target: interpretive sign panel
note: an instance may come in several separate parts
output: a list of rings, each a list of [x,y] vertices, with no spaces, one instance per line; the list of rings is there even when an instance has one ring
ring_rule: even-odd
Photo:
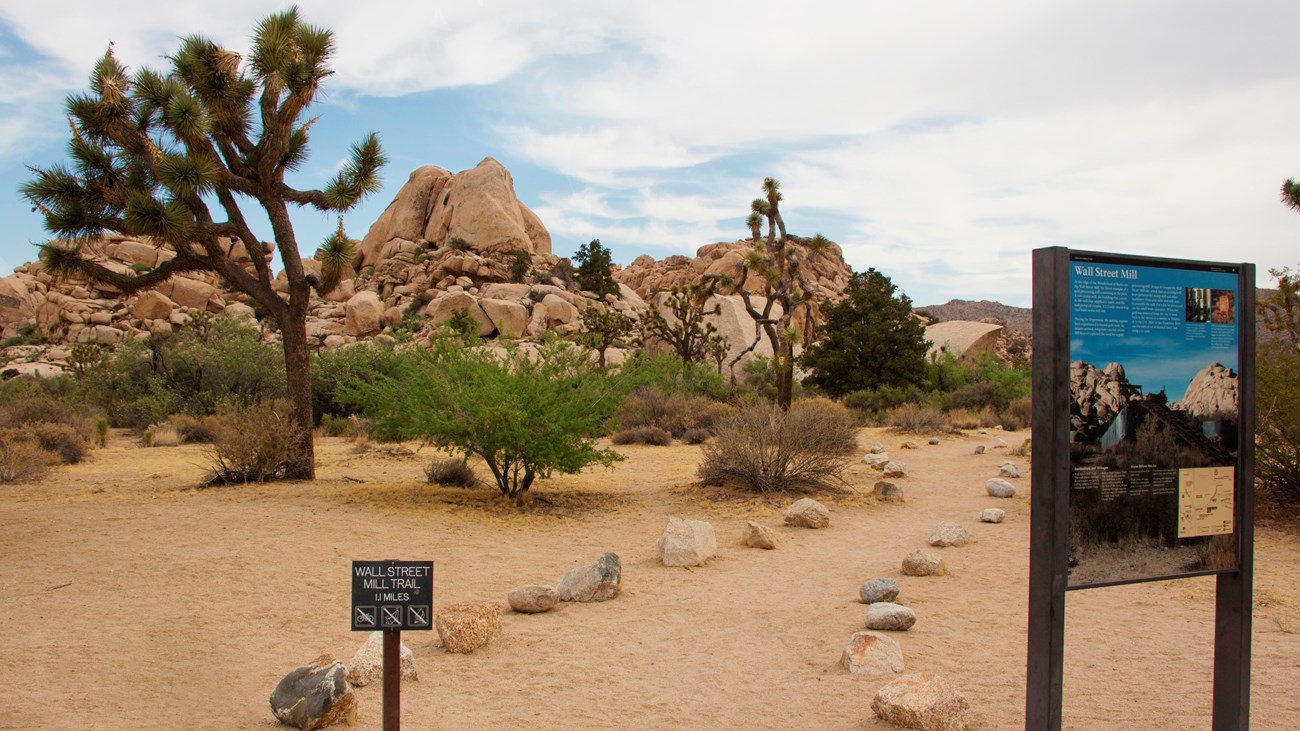
[[[1070,367],[1070,587],[1127,582],[1236,569],[1238,553],[1235,532],[1239,411],[1239,265],[1182,262],[1071,252],[1069,259]]]
[[[352,561],[352,600],[351,629],[355,631],[430,630],[432,625],[433,570],[431,561],[409,561],[388,560],[384,561]]]

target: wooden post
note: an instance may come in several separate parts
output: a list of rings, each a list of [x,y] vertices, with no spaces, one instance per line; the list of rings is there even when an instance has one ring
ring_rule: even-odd
[[[401,672],[400,666],[401,644],[401,630],[387,630],[383,632],[384,641],[383,652],[383,731],[400,731],[400,694]]]
[[[1253,584],[1254,484],[1256,335],[1255,328],[1255,266],[1247,263],[1241,266],[1237,315],[1239,331],[1239,440],[1235,527],[1238,549],[1238,570],[1217,576],[1212,729],[1216,731],[1247,731],[1249,727]]]
[[[1069,467],[1069,365],[1070,345],[1068,248],[1053,247],[1033,251],[1033,328],[1034,358],[1032,367],[1034,456],[1031,475],[1031,524],[1026,711],[1025,731],[1060,731],[1062,724],[1063,659],[1065,619],[1065,591],[1068,578],[1067,558]]]

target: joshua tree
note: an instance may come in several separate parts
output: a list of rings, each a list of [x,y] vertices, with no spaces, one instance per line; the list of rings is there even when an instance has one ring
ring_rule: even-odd
[[[321,190],[298,190],[285,184],[285,172],[300,168],[307,157],[308,132],[315,119],[300,121],[324,79],[333,73],[327,64],[334,51],[332,32],[303,22],[295,7],[259,21],[248,60],[197,34],[183,39],[166,74],[145,67],[132,73],[115,59],[111,46],[90,75],[88,92],[68,97],[71,164],[31,169],[35,176],[21,190],[44,218],[47,231],[59,238],[40,247],[41,265],[54,276],[78,276],[111,286],[125,297],[185,272],[212,271],[234,289],[244,293],[277,324],[282,335],[288,392],[303,434],[302,459],[289,470],[289,478],[313,478],[311,390],[305,322],[311,291],[327,292],[351,265],[356,252],[341,228],[321,245],[322,277],[304,272],[288,206],[343,212],[380,187],[378,172],[386,160],[374,132],[352,147],[351,159]],[[147,272],[117,272],[87,257],[87,243],[106,231],[144,238],[175,255]],[[287,297],[275,292],[267,259],[269,247],[252,233],[237,196],[261,206],[268,219],[287,279]],[[237,239],[251,256],[251,272],[240,266],[232,255]]]
[[[754,199],[747,222],[754,237],[753,247],[738,265],[734,276],[711,275],[707,280],[740,296],[756,326],[755,339],[731,360],[734,381],[734,369],[741,357],[750,352],[766,337],[773,349],[772,363],[777,382],[777,403],[783,409],[788,410],[792,399],[793,385],[794,345],[811,330],[812,313],[809,297],[817,292],[816,283],[804,276],[803,263],[807,258],[822,255],[831,243],[819,233],[810,239],[789,236],[779,210],[779,204],[782,199],[779,180],[769,177],[764,179],[762,186],[765,197]],[[768,234],[765,241],[758,239],[762,220],[754,220],[757,214],[768,221]],[[756,291],[749,288],[750,275],[755,275],[760,286]],[[802,330],[795,325],[797,315],[801,317]],[[755,303],[755,297],[763,297],[762,303]]]
[[[633,323],[628,317],[612,309],[606,310],[592,304],[584,310],[582,329],[577,338],[580,343],[596,351],[597,355],[597,368],[604,373],[606,367],[606,351],[633,331]]]
[[[720,312],[720,305],[716,304],[711,308],[705,307],[714,290],[714,282],[705,280],[656,292],[642,321],[643,341],[657,339],[667,344],[689,369],[692,364],[702,362],[707,355],[707,344],[716,331],[716,327],[705,320],[706,316]],[[672,317],[668,318],[660,311],[661,307],[666,308]]]
[[[1300,184],[1290,178],[1282,184],[1281,193],[1281,197],[1284,204],[1296,211],[1300,211]]]

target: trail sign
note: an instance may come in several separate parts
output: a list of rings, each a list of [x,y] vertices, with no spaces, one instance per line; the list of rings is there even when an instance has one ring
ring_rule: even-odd
[[[384,561],[352,561],[352,602],[351,627],[352,631],[397,630],[432,630],[433,569],[431,561],[409,561],[388,560]]]

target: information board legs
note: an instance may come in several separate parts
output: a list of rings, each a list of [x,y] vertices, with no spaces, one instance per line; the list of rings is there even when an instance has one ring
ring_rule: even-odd
[[[383,731],[400,731],[400,694],[401,672],[400,667],[401,645],[401,630],[388,630],[383,632]]]

